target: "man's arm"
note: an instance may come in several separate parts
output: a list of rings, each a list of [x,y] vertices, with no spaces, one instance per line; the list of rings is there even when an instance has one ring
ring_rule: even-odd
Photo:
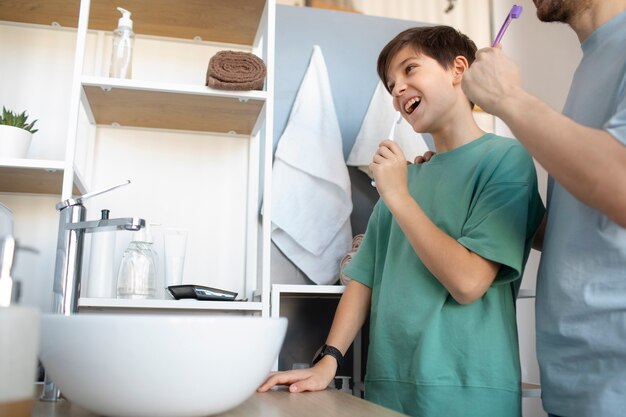
[[[575,197],[584,203],[600,211],[622,227],[626,227],[626,146],[604,130],[590,128],[577,123],[556,111],[540,100],[522,89],[519,69],[497,48],[486,48],[478,52],[476,60],[465,74],[462,85],[467,96],[485,110],[503,120],[515,136],[547,171],[552,176]]]

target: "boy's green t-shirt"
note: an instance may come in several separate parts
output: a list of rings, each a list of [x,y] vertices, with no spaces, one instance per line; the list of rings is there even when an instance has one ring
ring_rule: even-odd
[[[537,189],[537,178],[532,158],[517,141],[487,134],[452,151],[435,155],[429,163],[408,166],[409,190],[426,214],[440,229],[477,254],[502,265],[495,282],[482,298],[468,305],[458,304],[421,261],[382,200],[377,203],[369,221],[366,233],[358,251],[344,271],[346,275],[372,289],[370,324],[370,339],[365,387],[366,399],[413,416],[459,416],[504,417],[521,415],[521,384],[515,309],[515,298],[534,234],[545,212]]]

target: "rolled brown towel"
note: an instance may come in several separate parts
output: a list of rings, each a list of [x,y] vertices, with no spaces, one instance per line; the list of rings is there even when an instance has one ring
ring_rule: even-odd
[[[266,68],[263,60],[251,53],[232,51],[220,51],[213,56],[209,62],[206,79],[206,85],[214,89],[229,90],[262,90],[266,73]]]
[[[354,236],[352,242],[352,251],[356,251],[360,245],[364,237],[364,234],[358,234]]]
[[[353,256],[355,255],[356,251],[352,251],[348,253],[341,259],[339,268],[340,272],[339,275],[340,283],[345,286],[346,285],[351,281],[351,278],[344,274],[344,272],[343,272],[345,268],[349,263],[352,259]]]

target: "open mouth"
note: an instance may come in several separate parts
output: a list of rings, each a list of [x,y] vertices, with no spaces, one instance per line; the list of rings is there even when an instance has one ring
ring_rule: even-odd
[[[404,109],[407,114],[410,114],[414,112],[416,108],[420,105],[421,101],[422,100],[416,97],[413,97],[406,102],[404,106]]]

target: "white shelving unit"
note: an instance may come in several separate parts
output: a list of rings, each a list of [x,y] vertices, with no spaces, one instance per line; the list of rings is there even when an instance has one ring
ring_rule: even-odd
[[[280,317],[280,310],[281,298],[286,297],[296,298],[300,297],[307,298],[323,298],[330,297],[339,299],[345,290],[345,286],[341,285],[301,285],[279,284],[273,284],[271,291],[271,317]],[[361,373],[362,351],[362,343],[361,332],[359,332],[353,343],[353,394],[360,397],[364,387]],[[278,370],[278,361],[273,365],[273,370]]]
[[[285,295],[292,296],[320,297],[332,295],[341,295],[345,290],[345,286],[339,285],[302,285],[280,284],[273,284],[271,294],[272,299],[271,306],[271,317],[279,317],[280,311],[280,298]]]
[[[522,398],[541,398],[541,386],[533,383],[523,382],[522,385]],[[523,289],[523,288],[519,290],[518,296],[518,300],[533,299],[535,298],[536,289]]]
[[[533,289],[525,289],[521,288],[518,293],[518,299],[523,299],[534,298],[535,296],[535,290]]]
[[[275,0],[214,0],[192,1],[164,0],[9,0],[0,3],[0,21],[22,24],[48,25],[76,28],[76,44],[69,109],[68,129],[64,160],[0,160],[0,192],[58,194],[62,200],[88,192],[89,186],[78,171],[76,161],[79,142],[87,140],[79,132],[80,114],[84,111],[90,123],[97,126],[112,126],[203,134],[225,134],[248,140],[245,209],[245,253],[241,256],[245,261],[244,276],[232,278],[243,280],[243,297],[251,301],[229,302],[196,302],[189,300],[128,300],[83,298],[78,301],[81,309],[166,310],[205,310],[228,311],[269,316],[270,299],[269,261],[271,204],[266,204],[261,231],[258,226],[258,211],[261,195],[266,203],[271,197],[271,165],[272,157],[274,28]],[[166,42],[170,39],[223,44],[226,50],[232,45],[246,47],[263,59],[267,68],[265,91],[218,91],[201,85],[178,84],[138,79],[125,80],[86,75],[84,69],[88,51],[87,36],[95,31],[110,32],[118,18],[117,5],[133,11],[134,31],[137,35],[161,39]]]

